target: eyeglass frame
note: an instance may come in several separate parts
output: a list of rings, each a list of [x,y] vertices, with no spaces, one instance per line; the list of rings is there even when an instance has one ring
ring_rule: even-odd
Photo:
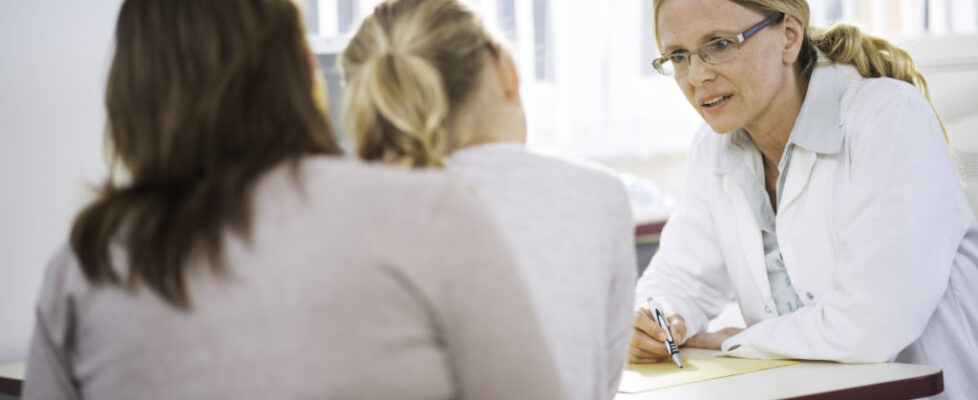
[[[783,12],[768,17],[739,34],[735,36],[720,37],[711,40],[698,48],[694,52],[684,51],[671,53],[652,60],[652,64],[655,70],[660,74],[665,76],[678,75],[675,71],[669,72],[665,70],[664,64],[671,61],[672,58],[677,55],[685,55],[689,58],[684,63],[690,66],[694,55],[699,57],[702,61],[708,64],[715,65],[733,59],[733,57],[714,62],[707,60],[703,55],[706,49],[720,41],[729,41],[733,43],[738,51],[743,43],[749,38],[768,26],[782,21],[785,16]],[[673,60],[673,64],[677,64]]]

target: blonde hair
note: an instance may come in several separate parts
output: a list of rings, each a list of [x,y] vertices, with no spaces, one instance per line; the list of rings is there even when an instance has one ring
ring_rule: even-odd
[[[344,127],[356,138],[358,156],[366,160],[376,160],[414,167],[440,167],[450,147],[446,124],[453,110],[465,101],[485,63],[485,50],[495,54],[499,47],[472,12],[456,0],[389,0],[379,5],[363,23],[340,56],[340,64],[346,84]]]
[[[866,34],[857,27],[846,24],[836,24],[826,30],[810,26],[810,9],[806,0],[729,0],[734,3],[767,16],[782,14],[793,17],[803,24],[805,32],[801,50],[796,64],[801,78],[808,80],[817,62],[817,50],[822,52],[833,62],[854,65],[863,77],[886,77],[901,80],[918,88],[930,102],[930,98],[926,81],[922,73],[916,69],[914,62],[908,53],[884,39]],[[656,21],[659,8],[664,0],[655,0],[653,9]],[[661,48],[657,22],[654,27],[657,45]],[[947,134],[942,121],[934,111],[947,141]]]

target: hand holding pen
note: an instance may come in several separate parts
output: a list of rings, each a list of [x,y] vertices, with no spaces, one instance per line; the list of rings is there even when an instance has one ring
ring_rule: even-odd
[[[640,310],[636,315],[633,333],[628,352],[628,361],[632,363],[656,363],[666,358],[672,358],[679,366],[682,361],[678,354],[678,347],[685,342],[686,328],[683,317],[677,314],[664,315],[659,307],[649,298],[649,308]],[[656,308],[659,308],[660,321],[656,320],[655,313]],[[670,336],[675,346],[669,346]],[[667,331],[662,325],[669,326]],[[661,326],[659,321],[664,322]]]
[[[678,346],[671,331],[670,325],[666,318],[664,313],[659,305],[654,301],[652,297],[647,298],[648,309],[656,323],[666,331],[667,335],[665,343],[670,356],[679,368],[683,368],[683,365]]]

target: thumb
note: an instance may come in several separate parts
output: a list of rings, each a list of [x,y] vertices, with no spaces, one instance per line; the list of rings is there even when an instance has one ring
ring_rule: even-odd
[[[681,316],[675,314],[670,316],[669,320],[670,324],[670,330],[672,334],[674,339],[678,345],[682,345],[685,342],[687,331],[684,320]]]

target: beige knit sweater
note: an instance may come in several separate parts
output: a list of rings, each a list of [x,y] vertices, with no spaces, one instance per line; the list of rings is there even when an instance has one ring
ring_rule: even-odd
[[[196,264],[188,282],[194,308],[188,312],[176,311],[144,286],[132,292],[113,286],[93,286],[86,282],[71,251],[59,251],[50,263],[37,305],[37,319],[24,388],[24,399],[553,399],[565,397],[523,285],[507,249],[473,195],[442,173],[404,171],[327,158],[312,158],[301,163],[297,181],[285,167],[269,173],[254,190],[253,231],[249,242],[229,234],[225,247],[231,273],[225,277],[212,275],[204,263]],[[117,251],[117,264],[124,264],[124,252]]]

